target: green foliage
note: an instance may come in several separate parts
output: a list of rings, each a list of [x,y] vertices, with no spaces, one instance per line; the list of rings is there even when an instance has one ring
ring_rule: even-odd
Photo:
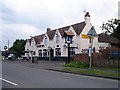
[[[9,51],[15,52],[17,57],[20,57],[22,53],[25,49],[25,46],[24,48],[26,41],[26,40],[21,39],[17,39],[13,44],[13,45],[9,50]]]
[[[119,24],[116,29],[115,29],[111,35],[116,38],[120,40],[120,22]]]
[[[104,21],[101,27],[104,33],[108,34],[112,34],[114,31],[114,29],[115,31],[120,22],[120,20],[116,19],[110,19],[112,20],[108,20],[107,24],[106,22],[105,24]]]
[[[84,74],[97,75],[104,76],[117,77],[118,78],[119,77],[119,73],[118,70],[120,69],[116,68],[94,68],[88,69],[84,69],[74,68],[69,67],[62,69],[64,70],[74,72]]]
[[[83,62],[78,62],[72,61],[69,63],[65,64],[65,67],[69,67],[80,68],[88,68],[88,64],[87,64]]]
[[[111,19],[110,21],[109,19],[107,23],[105,23],[103,22],[102,26],[99,28],[102,28],[103,32],[103,33],[108,34],[120,40],[120,20],[118,19]]]

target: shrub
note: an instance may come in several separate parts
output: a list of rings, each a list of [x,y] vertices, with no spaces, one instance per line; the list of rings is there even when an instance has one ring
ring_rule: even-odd
[[[72,61],[69,63],[65,64],[65,67],[69,67],[80,68],[88,68],[88,64],[83,62],[78,62]]]

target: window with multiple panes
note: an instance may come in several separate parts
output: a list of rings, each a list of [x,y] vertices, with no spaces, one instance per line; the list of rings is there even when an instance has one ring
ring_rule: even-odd
[[[42,57],[42,50],[39,50],[38,52],[40,57]]]
[[[45,36],[44,44],[47,45],[48,43],[48,38]]]
[[[56,34],[56,43],[59,43],[60,38],[58,34]]]
[[[70,47],[70,56],[74,56],[75,54],[75,47]]]
[[[43,57],[47,57],[47,51],[48,53],[47,49],[43,49]]]
[[[55,50],[56,56],[61,56],[61,48],[56,48]]]

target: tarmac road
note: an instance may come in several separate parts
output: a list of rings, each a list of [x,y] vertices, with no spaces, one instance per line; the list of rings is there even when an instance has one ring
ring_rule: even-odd
[[[72,74],[66,73],[64,73],[52,71],[42,69],[34,68],[29,67],[17,64],[14,64],[5,62],[5,64],[3,61],[2,66],[2,79],[1,77],[2,83],[2,87],[5,88],[118,88],[118,81],[116,80],[102,78],[94,77],[79,75]]]

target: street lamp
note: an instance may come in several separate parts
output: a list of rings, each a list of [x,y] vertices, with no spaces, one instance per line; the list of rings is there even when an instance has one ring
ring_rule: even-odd
[[[72,31],[65,31],[64,34],[65,39],[65,43],[69,44],[68,45],[68,59],[66,63],[69,63],[70,61],[70,44],[72,44],[72,39],[74,35]]]
[[[97,37],[98,36],[93,26],[92,26],[90,30],[88,31],[87,36],[89,36],[89,54],[88,52],[89,60],[89,68],[91,68],[92,64],[92,51],[93,41],[94,37]]]

